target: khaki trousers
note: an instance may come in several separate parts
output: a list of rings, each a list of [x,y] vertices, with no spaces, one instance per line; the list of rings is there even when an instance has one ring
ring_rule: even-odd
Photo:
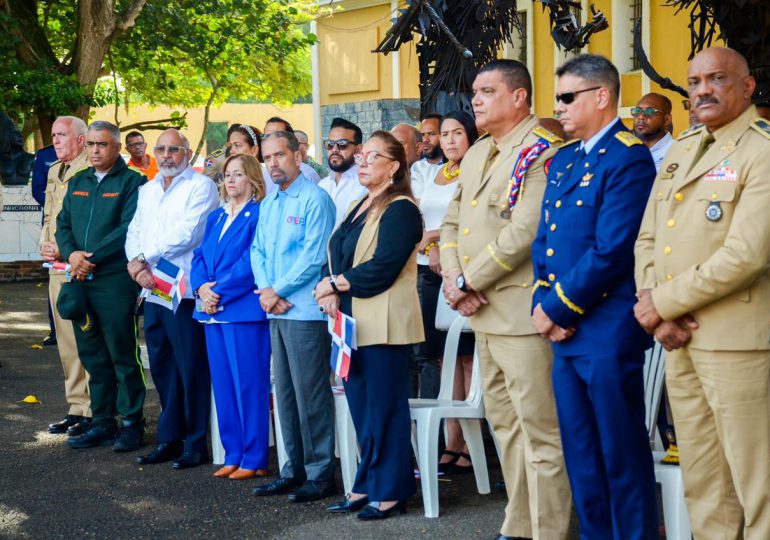
[[[546,540],[567,538],[572,505],[571,493],[564,463],[551,378],[553,359],[550,345],[539,336],[504,336],[475,332],[483,386],[486,417],[492,424],[501,451],[502,469],[509,500],[506,509],[506,516],[500,532],[504,535]]]
[[[90,395],[88,385],[89,377],[79,358],[72,321],[62,318],[59,314],[56,302],[63,283],[68,281],[63,273],[52,271],[49,275],[49,294],[56,332],[58,349],[65,379],[65,396],[69,406],[69,415],[92,417]]]
[[[770,538],[770,373],[770,351],[745,351],[715,352],[684,348],[666,354],[666,381],[677,433],[687,506],[695,539],[722,539],[766,540]]]

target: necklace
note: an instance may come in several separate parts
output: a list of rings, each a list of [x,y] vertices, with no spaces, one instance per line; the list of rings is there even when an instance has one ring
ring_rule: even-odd
[[[455,179],[460,174],[460,170],[459,166],[452,172],[449,167],[451,165],[448,163],[444,166],[443,170],[443,174],[444,178],[448,181]]]

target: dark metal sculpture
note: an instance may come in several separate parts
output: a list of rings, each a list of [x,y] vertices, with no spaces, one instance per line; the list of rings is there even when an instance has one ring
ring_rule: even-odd
[[[667,0],[665,5],[675,8],[678,13],[684,10],[689,11],[691,36],[691,58],[702,49],[712,45],[715,39],[723,38],[727,45],[744,55],[758,84],[753,97],[756,104],[770,104],[770,1],[766,0]]]
[[[407,0],[407,7],[401,10],[383,39],[374,52],[387,54],[399,49],[401,45],[412,40],[415,33],[420,36],[416,46],[419,61],[420,77],[421,112],[443,112],[460,109],[470,112],[471,86],[479,67],[496,58],[503,44],[512,40],[514,30],[521,35],[523,30],[519,19],[515,0]],[[582,27],[573,11],[580,8],[580,3],[563,0],[540,0],[544,9],[549,11],[553,38],[559,47],[569,51],[579,49],[585,45],[592,34],[608,27],[605,17],[592,9],[593,19]]]

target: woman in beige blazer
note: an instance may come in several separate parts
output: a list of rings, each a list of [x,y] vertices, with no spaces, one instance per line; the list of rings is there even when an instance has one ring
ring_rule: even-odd
[[[355,157],[359,168],[359,182],[369,190],[364,198],[355,202],[329,242],[329,276],[318,284],[315,293],[320,309],[333,317],[340,311],[356,319],[357,349],[352,351],[349,374],[343,384],[361,449],[361,461],[352,491],[340,502],[327,509],[332,512],[351,512],[360,510],[358,517],[365,520],[384,519],[395,512],[404,513],[407,498],[416,493],[410,441],[409,386],[409,360],[411,345],[423,341],[424,335],[416,284],[416,248],[422,236],[422,217],[413,199],[403,146],[388,132],[376,131]]]

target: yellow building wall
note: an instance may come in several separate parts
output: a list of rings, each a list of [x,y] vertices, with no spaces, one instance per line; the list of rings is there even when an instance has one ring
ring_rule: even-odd
[[[314,132],[312,104],[297,104],[285,109],[279,108],[270,104],[225,104],[210,111],[209,122],[242,123],[252,125],[262,130],[267,119],[274,116],[279,116],[291,123],[294,128],[306,132],[311,143],[311,154],[320,155],[320,151],[313,153]],[[153,108],[146,106],[131,106],[128,113],[124,107],[119,108],[118,122],[123,126],[139,122],[167,118],[176,108],[161,106]],[[204,107],[187,110],[187,126],[181,130],[188,139],[193,150],[196,148],[203,132],[204,120]],[[90,120],[106,120],[115,123],[115,109],[111,106],[93,109]],[[152,148],[161,132],[157,130],[149,130],[143,132],[148,148]],[[205,156],[208,150],[204,144],[201,155]]]
[[[534,79],[534,103],[535,113],[540,117],[552,117],[554,108],[554,73],[555,69],[554,62],[554,51],[555,45],[550,34],[550,24],[548,14],[537,5],[533,5],[533,22],[534,66],[531,66]]]
[[[400,98],[420,98],[419,87],[419,68],[418,57],[416,51],[415,41],[414,40],[408,44],[402,46],[399,52],[400,82]]]
[[[612,0],[595,0],[590,3],[595,6],[596,10],[602,12],[610,23],[610,27],[590,37],[590,41],[587,48],[587,52],[593,54],[599,54],[611,59],[612,55],[612,33],[613,29],[612,18]],[[589,13],[588,18],[591,18]]]

